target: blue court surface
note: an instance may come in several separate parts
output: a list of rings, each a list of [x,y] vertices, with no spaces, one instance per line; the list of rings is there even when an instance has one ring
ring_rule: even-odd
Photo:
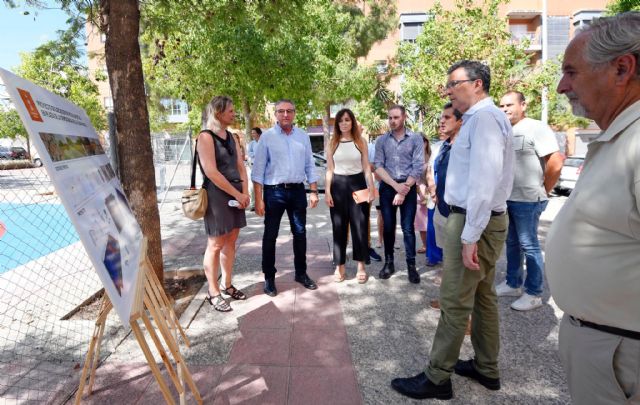
[[[0,203],[0,221],[6,230],[0,238],[0,274],[76,242],[79,238],[62,204],[34,204]]]

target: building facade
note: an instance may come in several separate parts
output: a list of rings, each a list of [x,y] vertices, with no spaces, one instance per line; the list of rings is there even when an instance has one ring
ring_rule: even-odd
[[[601,15],[609,0],[547,0],[548,59],[554,59],[563,53],[575,29],[590,23],[593,18]],[[380,73],[386,72],[389,64],[395,58],[399,43],[403,41],[414,41],[421,32],[423,24],[430,18],[429,11],[434,5],[435,0],[398,0],[396,4],[398,23],[398,27],[385,39],[376,43],[365,58],[360,62],[370,65],[375,65]],[[527,51],[531,53],[533,62],[540,60],[542,56],[542,22],[543,0],[512,0],[507,4],[500,5],[500,14],[508,19],[509,28],[513,41],[528,41]],[[394,77],[391,81],[389,88],[397,93],[401,91],[401,77]],[[455,0],[440,0],[443,8],[452,10],[455,6]]]
[[[108,75],[105,58],[105,34],[101,33],[97,27],[91,23],[87,23],[85,28],[87,40],[88,68],[91,79],[97,84],[100,96],[100,101],[107,111],[113,111],[113,100],[108,79]],[[183,123],[188,121],[188,106],[185,101],[168,98],[163,98],[160,102],[165,109],[166,113],[165,120],[169,123]]]

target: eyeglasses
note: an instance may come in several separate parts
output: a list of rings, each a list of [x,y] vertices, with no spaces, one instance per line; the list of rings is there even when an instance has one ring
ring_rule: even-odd
[[[453,80],[446,83],[445,86],[446,89],[450,89],[458,86],[458,84],[465,82],[472,82],[478,79],[466,79],[464,80]]]
[[[279,109],[275,112],[279,114],[284,114],[285,112],[289,114],[291,114],[295,113],[295,109]]]

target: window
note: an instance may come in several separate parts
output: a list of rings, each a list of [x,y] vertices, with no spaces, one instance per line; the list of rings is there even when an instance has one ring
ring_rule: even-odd
[[[378,75],[379,74],[384,74],[388,73],[388,64],[386,60],[376,60],[375,63]]]
[[[602,10],[582,10],[575,13],[573,17],[573,24],[575,28],[585,28],[589,26],[594,18],[599,18],[602,14]]]
[[[400,39],[403,41],[407,41],[414,42],[418,36],[422,31],[423,24],[427,21],[428,17],[427,13],[406,13],[400,15]]]
[[[188,118],[188,106],[186,102],[182,100],[165,98],[161,100],[162,106],[166,109],[168,122],[186,122]]]

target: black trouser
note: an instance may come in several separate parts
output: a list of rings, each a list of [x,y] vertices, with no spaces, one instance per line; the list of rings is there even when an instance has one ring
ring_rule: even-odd
[[[266,279],[275,276],[276,270],[275,266],[276,242],[282,217],[285,211],[288,216],[293,238],[293,244],[295,275],[300,276],[306,274],[307,267],[306,260],[306,214],[307,200],[304,185],[301,183],[292,188],[264,185],[265,214],[264,221],[265,226],[263,235],[262,256],[262,269]]]
[[[352,196],[352,192],[367,188],[365,177],[363,173],[352,175],[333,175],[331,186],[331,195],[333,199],[334,207],[329,208],[333,227],[333,255],[334,265],[343,265],[346,261],[346,250],[349,227],[351,228],[354,261],[366,261],[368,253],[369,202],[356,204]]]

